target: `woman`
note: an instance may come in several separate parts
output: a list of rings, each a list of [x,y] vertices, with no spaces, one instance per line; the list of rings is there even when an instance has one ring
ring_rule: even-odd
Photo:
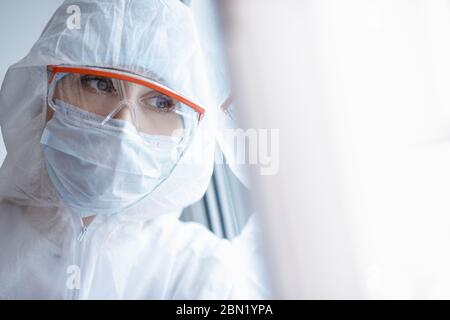
[[[0,171],[0,298],[79,299],[182,299],[259,298],[267,293],[252,270],[245,268],[248,256],[232,243],[218,238],[196,223],[180,223],[178,217],[182,209],[200,199],[206,190],[212,172],[215,131],[215,108],[210,97],[200,48],[189,9],[180,2],[173,0],[83,0],[65,2],[57,11],[28,55],[9,69],[0,92],[0,123],[8,154]],[[69,28],[67,8],[74,5],[80,8],[80,28]]]

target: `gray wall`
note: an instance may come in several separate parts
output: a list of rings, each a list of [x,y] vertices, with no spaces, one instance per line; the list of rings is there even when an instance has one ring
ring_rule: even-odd
[[[0,79],[1,83],[9,66],[24,57],[37,39],[51,16],[55,10],[64,0],[43,0],[39,1],[33,0],[15,0],[13,1],[0,1],[0,41],[1,45],[0,56]],[[0,163],[2,163],[6,154],[2,138],[0,132]]]

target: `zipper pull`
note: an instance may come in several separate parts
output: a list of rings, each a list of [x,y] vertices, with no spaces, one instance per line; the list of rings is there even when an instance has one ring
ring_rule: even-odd
[[[82,242],[84,238],[87,231],[87,226],[83,226],[83,227],[80,233],[77,238],[77,240],[81,242],[81,240]]]

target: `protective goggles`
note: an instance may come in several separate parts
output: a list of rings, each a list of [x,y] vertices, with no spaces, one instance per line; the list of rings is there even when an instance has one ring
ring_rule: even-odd
[[[116,70],[92,67],[64,66],[48,66],[49,77],[48,96],[48,103],[51,108],[56,110],[59,101],[100,117],[102,125],[113,119],[119,119],[131,122],[139,132],[152,135],[174,136],[181,137],[180,132],[197,127],[205,112],[203,108],[182,96],[161,83],[133,74]]]

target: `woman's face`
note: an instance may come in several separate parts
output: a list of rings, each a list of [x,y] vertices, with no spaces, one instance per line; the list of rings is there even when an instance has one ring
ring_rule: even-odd
[[[146,134],[173,136],[177,133],[181,139],[183,124],[182,116],[174,111],[177,101],[149,88],[132,83],[110,78],[101,77],[76,74],[68,74],[57,82],[51,100],[56,106],[59,100],[72,106],[99,116],[107,117],[112,111],[119,110],[114,114],[113,119],[117,119],[129,122],[136,126],[140,131]],[[54,114],[55,110],[48,106],[47,108],[46,121],[50,121]],[[82,218],[84,225],[89,225],[93,220],[95,216]]]
[[[88,112],[104,117],[106,117],[112,113],[114,114],[112,118],[127,121],[135,125],[138,130],[146,134],[155,135],[175,136],[180,138],[183,127],[183,120],[181,115],[176,112],[177,101],[165,95],[146,87],[130,82],[115,79],[96,76],[76,74],[68,74],[58,81],[52,98],[55,103],[59,100]],[[50,108],[47,108],[47,121],[51,119],[54,111]]]

